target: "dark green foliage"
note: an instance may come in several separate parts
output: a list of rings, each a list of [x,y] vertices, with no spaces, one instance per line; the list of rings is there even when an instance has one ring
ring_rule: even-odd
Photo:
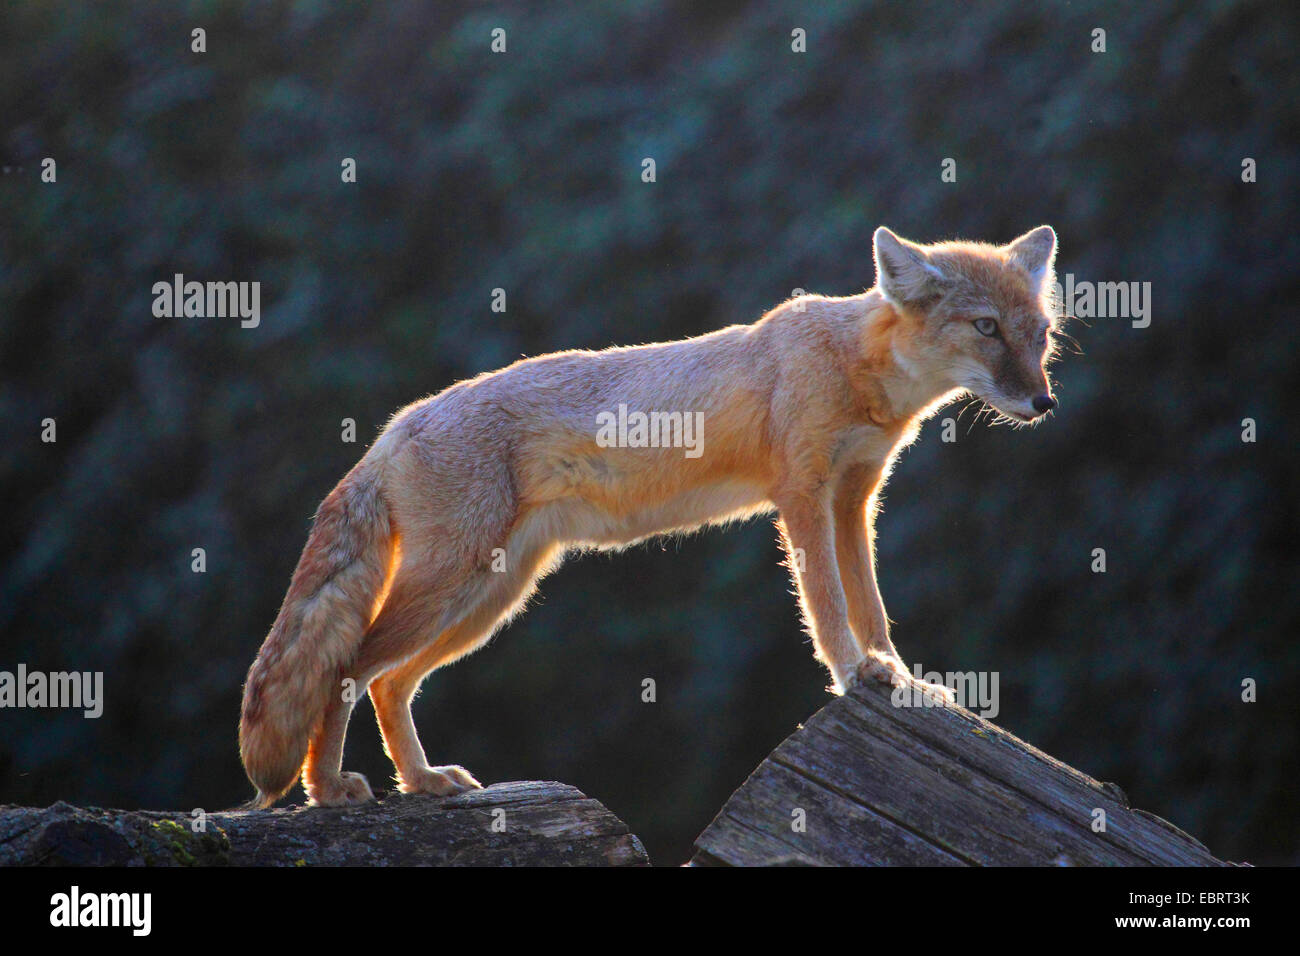
[[[0,712],[0,801],[220,809],[248,796],[234,742],[241,680],[277,610],[316,505],[397,406],[527,353],[674,338],[756,318],[797,288],[850,295],[872,284],[870,233],[881,222],[920,242],[956,236],[1002,241],[1049,221],[1062,237],[1058,271],[1083,279],[1152,282],[1151,328],[1112,318],[1071,325],[1084,354],[1066,353],[1057,368],[1062,408],[1041,429],[1013,431],[961,419],[956,444],[943,444],[935,421],[897,467],[880,525],[880,578],[903,656],[933,669],[1000,671],[1003,725],[1185,828],[1226,859],[1300,863],[1295,788],[1300,737],[1297,565],[1297,235],[1298,31],[1284,6],[1211,2],[1120,4],[784,3],[161,4],[14,2],[0,16],[0,351],[0,668],[104,670],[108,702],[98,722],[48,711]],[[465,763],[483,780],[559,779],[582,788],[627,821],[659,864],[684,861],[692,839],[761,758],[825,699],[767,524],[574,561],[544,584],[538,604],[484,653],[431,679],[416,712],[431,759]],[[263,324],[152,317],[152,285],[174,275],[262,282]],[[379,785],[389,773],[368,708],[358,711],[346,763]],[[206,27],[208,53],[190,53],[190,29]],[[358,184],[340,183],[342,158],[357,158]],[[58,160],[58,184],[39,182],[44,156]],[[1245,677],[1259,681],[1259,704],[1239,702]],[[807,29],[808,53],[790,53],[791,28]],[[940,183],[942,158],[958,160],[958,183]],[[508,30],[508,53],[488,51],[495,26]],[[44,417],[58,419],[58,443],[39,441]],[[346,417],[357,419],[359,444],[338,440]],[[507,289],[509,312],[490,311],[492,288]],[[1245,156],[1258,160],[1259,182],[1240,182]],[[658,183],[640,182],[644,156],[656,158]],[[1095,26],[1106,28],[1108,53],[1089,51]],[[657,680],[658,703],[640,702],[643,678]],[[1095,547],[1106,548],[1108,573],[1089,572]],[[1244,417],[1258,421],[1257,443],[1239,440]],[[189,570],[194,547],[207,549],[207,573]]]

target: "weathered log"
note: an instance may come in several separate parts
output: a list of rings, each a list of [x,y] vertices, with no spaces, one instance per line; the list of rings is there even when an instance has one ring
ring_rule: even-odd
[[[352,808],[291,808],[266,811],[235,811],[207,813],[202,831],[196,832],[191,814],[180,812],[127,811],[76,807],[61,802],[44,809],[0,806],[0,865],[210,866],[459,865],[520,866],[547,865],[649,865],[643,846],[625,824],[599,803],[572,787],[555,782],[511,782],[448,798],[390,793],[378,803]]]
[[[1034,865],[1221,865],[1201,843],[1157,816],[1131,808],[1119,787],[1097,781],[1042,752],[969,711],[956,706],[896,706],[888,686],[859,687],[830,703],[785,741],[750,775],[696,842],[695,865],[924,865],[947,866]]]

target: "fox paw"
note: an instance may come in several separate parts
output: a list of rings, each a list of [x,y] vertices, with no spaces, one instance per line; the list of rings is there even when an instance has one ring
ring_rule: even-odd
[[[426,767],[416,773],[412,778],[401,775],[398,789],[403,793],[421,793],[442,796],[449,796],[475,789],[481,789],[482,785],[464,768],[454,765]]]
[[[953,689],[941,684],[927,682],[919,679],[909,671],[901,659],[894,656],[875,653],[870,653],[858,664],[852,676],[850,686],[874,682],[897,688],[902,687],[915,687],[948,704],[956,704],[956,695]]]
[[[924,689],[928,693],[949,705],[957,705],[956,693],[954,689],[944,684],[917,680],[914,676],[912,680]]]
[[[375,801],[375,797],[364,775],[352,772],[344,772],[336,776],[328,777],[304,784],[310,806],[329,807],[356,806]]]
[[[849,686],[866,685],[872,683],[880,683],[895,687],[904,686],[914,680],[903,661],[896,656],[870,652],[858,663],[849,681]]]

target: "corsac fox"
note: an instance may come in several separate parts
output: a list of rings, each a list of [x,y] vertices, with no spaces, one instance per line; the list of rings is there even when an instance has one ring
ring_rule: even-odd
[[[398,412],[371,448],[323,501],[276,621],[247,676],[240,727],[241,755],[260,807],[271,806],[300,775],[311,803],[333,807],[374,799],[365,777],[340,770],[345,733],[355,696],[368,688],[401,791],[448,795],[480,785],[460,766],[429,766],[412,721],[409,703],[426,674],[477,649],[525,605],[537,582],[571,549],[617,549],[658,534],[677,533],[775,511],[808,630],[838,693],[864,679],[898,683],[910,678],[893,644],[875,577],[873,538],[877,496],[898,450],[914,439],[921,421],[952,399],[969,393],[1015,423],[1031,422],[1057,406],[1044,368],[1053,354],[1055,232],[1041,225],[1005,246],[964,242],[914,245],[881,226],[874,235],[875,287],[851,297],[799,296],[778,306],[752,325],[737,325],[684,341],[544,355],[457,384]]]

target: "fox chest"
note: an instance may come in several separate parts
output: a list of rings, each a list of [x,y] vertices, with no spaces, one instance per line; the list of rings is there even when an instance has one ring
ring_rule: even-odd
[[[861,424],[846,428],[837,435],[830,456],[832,471],[838,474],[851,467],[867,466],[883,470],[887,467],[899,447],[908,443],[916,434],[915,428],[902,429],[886,428],[872,424]]]

